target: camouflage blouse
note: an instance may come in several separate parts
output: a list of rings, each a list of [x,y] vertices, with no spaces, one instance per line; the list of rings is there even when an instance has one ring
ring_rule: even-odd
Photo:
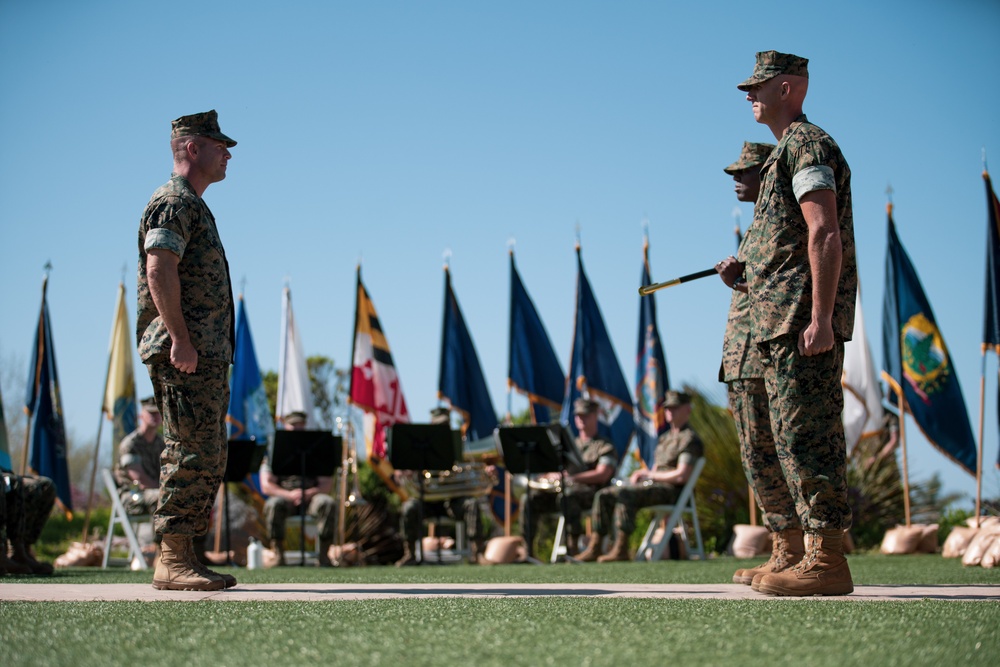
[[[155,191],[141,218],[138,237],[139,252],[137,290],[138,305],[137,336],[140,358],[146,363],[155,355],[169,354],[171,343],[170,337],[151,297],[146,272],[147,251],[155,248],[169,250],[181,258],[178,267],[182,312],[193,345],[202,359],[231,363],[234,349],[234,309],[228,263],[213,215],[206,204],[194,191],[186,179],[174,173],[170,181]]]
[[[762,168],[761,190],[756,204],[754,220],[739,251],[739,260],[745,263],[751,303],[751,337],[754,342],[765,342],[785,334],[797,334],[808,326],[811,319],[812,283],[808,252],[808,228],[798,201],[799,197],[813,190],[832,189],[835,193],[842,248],[842,260],[832,321],[834,334],[843,341],[850,340],[853,331],[857,274],[851,196],[850,169],[839,147],[825,131],[808,122],[805,115],[800,115],[789,127]]]

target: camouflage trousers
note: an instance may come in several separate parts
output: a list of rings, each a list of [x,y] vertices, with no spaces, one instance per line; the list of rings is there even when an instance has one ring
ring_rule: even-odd
[[[320,540],[332,540],[335,535],[337,515],[337,503],[329,494],[318,493],[311,498],[305,514],[316,519],[318,536]],[[264,507],[264,520],[270,539],[283,541],[286,533],[286,524],[289,517],[299,515],[299,509],[293,503],[283,498],[272,496],[266,500]]]
[[[27,546],[33,545],[38,539],[55,503],[57,494],[55,485],[48,477],[19,476],[12,473],[3,473],[2,477],[7,480],[0,483],[0,539],[7,538],[11,543],[20,542]]]
[[[598,488],[588,484],[575,484],[568,487],[563,495],[549,492],[532,490],[530,498],[530,527],[530,531],[524,530],[525,538],[537,535],[537,528],[542,515],[547,514],[565,514],[566,531],[569,535],[578,537],[584,534],[582,518],[584,508],[591,508]],[[526,515],[522,509],[522,518]]]
[[[479,544],[483,539],[483,530],[478,499],[473,497],[458,497],[435,502],[424,502],[423,517],[435,517],[446,516],[454,520],[464,521],[467,541],[471,544]],[[404,539],[408,542],[415,542],[421,535],[420,516],[420,500],[412,497],[403,502],[401,516],[401,526]]]
[[[593,531],[601,536],[608,535],[613,527],[629,536],[635,529],[635,520],[638,510],[644,507],[675,502],[680,492],[679,488],[670,484],[653,483],[648,485],[609,486],[598,491],[595,497],[592,509]]]
[[[739,434],[741,459],[746,477],[755,497],[756,502],[763,512],[764,525],[772,532],[778,532],[788,529],[800,529],[801,525],[777,452],[772,431],[768,398],[763,378],[746,379],[729,382],[729,401]]]
[[[190,374],[180,372],[165,360],[147,364],[156,401],[163,418],[163,435],[166,446],[161,457],[159,504],[154,515],[154,530],[159,535],[173,534],[199,536],[207,534],[211,510],[225,471],[227,452],[227,437],[225,421],[229,401],[228,364],[199,360],[196,373]]]
[[[772,427],[777,455],[802,526],[808,533],[824,529],[848,529],[851,525],[851,510],[847,500],[846,463],[846,443],[842,423],[843,400],[842,376],[844,355],[843,342],[838,340],[830,352],[813,356],[801,356],[798,350],[798,334],[788,334],[774,339],[760,346],[765,371],[764,378],[770,409]]]

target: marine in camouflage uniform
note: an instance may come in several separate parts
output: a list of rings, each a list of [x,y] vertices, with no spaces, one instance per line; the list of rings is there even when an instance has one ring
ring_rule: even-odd
[[[744,280],[734,284],[724,339],[720,381],[728,383],[730,404],[739,435],[743,467],[758,504],[762,508],[765,524],[771,532],[802,528],[774,447],[767,395],[763,378],[764,370],[758,348],[750,339],[750,301]],[[737,198],[741,201],[756,201],[760,187],[759,175],[748,173],[751,169],[758,171],[774,148],[773,144],[745,142],[739,160],[724,169],[725,173],[732,175],[737,182]],[[716,268],[721,272],[724,266],[721,262]]]
[[[575,555],[579,538],[583,535],[582,513],[592,507],[596,493],[607,485],[618,466],[617,451],[613,443],[597,435],[599,404],[591,399],[580,397],[574,403],[574,418],[578,433],[576,444],[581,456],[582,467],[575,460],[568,463],[565,471],[568,484],[563,487],[561,494],[543,491],[532,491],[530,498],[530,514],[532,526],[524,531],[526,541],[537,534],[537,526],[542,514],[565,513],[568,555]],[[558,473],[553,473],[553,477],[558,477]]]
[[[139,353],[148,370],[163,423],[165,447],[161,462],[159,504],[154,515],[154,530],[163,537],[164,577],[174,565],[183,570],[187,561],[197,573],[203,570],[193,557],[191,538],[207,534],[211,509],[225,470],[227,437],[225,420],[229,399],[228,368],[234,356],[234,309],[228,263],[213,215],[201,195],[210,184],[225,178],[225,169],[236,142],[221,133],[215,111],[181,117],[171,123],[175,172],[169,181],[153,193],[139,224],[138,301],[137,332]],[[179,580],[160,581],[154,573],[154,588],[202,587],[216,590],[216,579],[232,579],[213,574],[200,578],[181,574]]]
[[[852,336],[857,279],[849,168],[838,145],[826,132],[809,122],[801,109],[808,85],[807,59],[770,51],[758,53],[754,74],[738,86],[752,103],[757,121],[768,125],[780,142],[761,168],[762,182],[753,222],[738,255],[745,265],[751,305],[751,337],[761,351],[775,445],[801,523],[812,543],[801,563],[790,571],[763,575],[758,589],[775,594],[839,594],[853,590],[843,553],[843,534],[851,525],[851,511],[847,502],[846,449],[842,420],[843,396],[841,384],[844,342]]]
[[[114,472],[120,498],[128,514],[152,514],[157,507],[159,499],[160,458],[166,444],[158,431],[160,416],[154,399],[145,399],[142,403],[142,412],[140,416],[140,428],[127,435],[119,444],[117,465]],[[133,497],[136,486],[139,491],[139,498]],[[130,471],[138,477],[134,483]]]
[[[14,574],[50,574],[54,571],[51,564],[38,561],[32,552],[33,545],[37,542],[54,506],[57,494],[55,485],[50,478],[39,476],[21,476],[3,471],[0,475],[0,548],[3,552],[0,558],[0,575],[4,571]],[[8,555],[8,541],[11,547]]]
[[[691,397],[683,392],[668,391],[663,402],[671,428],[660,437],[654,455],[653,471],[639,470],[633,473],[628,485],[607,487],[597,492],[592,508],[593,536],[588,548],[578,556],[579,560],[604,562],[629,559],[628,540],[635,527],[635,518],[639,509],[648,506],[675,502],[696,461],[704,455],[704,446],[699,436],[688,423],[691,407]],[[603,539],[613,528],[617,530],[614,544],[605,555],[598,557]]]

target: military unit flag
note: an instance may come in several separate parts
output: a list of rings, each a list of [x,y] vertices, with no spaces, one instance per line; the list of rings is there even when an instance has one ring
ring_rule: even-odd
[[[29,419],[31,460],[30,467],[36,474],[50,478],[56,486],[58,503],[67,514],[71,514],[73,508],[67,458],[67,443],[50,318],[46,301],[47,276],[43,282],[41,306],[27,384],[25,411]]]
[[[875,434],[881,430],[884,413],[881,402],[882,396],[878,372],[873,360],[866,333],[861,304],[860,287],[856,297],[855,321],[852,339],[845,343],[842,382],[844,393],[843,421],[847,446],[850,451],[862,437]]]
[[[578,267],[575,324],[574,335],[565,393],[562,406],[561,421],[575,433],[576,429],[572,417],[572,406],[577,397],[586,396],[600,404],[598,432],[614,444],[620,459],[626,454],[635,427],[632,414],[632,400],[631,393],[620,367],[601,313],[583,266],[580,245],[576,247]]]
[[[234,361],[230,378],[230,401],[226,417],[229,440],[252,441],[261,446],[267,446],[274,433],[274,421],[270,412],[265,388],[259,366],[248,320],[244,297],[240,295],[237,316],[235,350]]]
[[[983,354],[990,349],[1000,356],[1000,204],[993,188],[989,174],[984,169],[983,176],[986,190],[987,204],[987,228],[986,251],[985,291]],[[997,415],[1000,420],[1000,391],[998,391]],[[1000,449],[998,449],[996,465],[1000,469]]]
[[[669,387],[669,380],[665,356],[657,324],[655,296],[639,297],[640,310],[639,319],[634,413],[637,445],[642,460],[649,468],[653,468],[655,451],[659,437],[667,430],[668,426],[661,404]],[[641,287],[652,284],[649,263],[649,241],[645,238],[643,246],[643,265],[641,277]]]
[[[511,286],[508,385],[528,398],[534,423],[539,424],[549,423],[559,411],[565,390],[565,376],[541,319],[521,280],[515,264],[513,250],[510,254]]]
[[[445,279],[444,310],[438,391],[439,398],[447,401],[452,409],[459,412],[463,418],[463,435],[470,440],[479,440],[491,436],[498,423],[475,347],[451,284],[450,270],[445,266]]]
[[[310,379],[303,346],[294,317],[290,289],[286,286],[283,291],[277,398],[275,418],[278,424],[283,424],[283,419],[294,412],[301,412],[307,416],[307,428],[314,427],[313,417],[314,405]]]
[[[6,425],[4,414],[3,405],[2,394],[0,394],[0,471],[14,472],[13,463],[11,458]]]
[[[883,312],[883,336],[884,376],[896,394],[904,398],[905,406],[931,444],[968,473],[976,475],[977,451],[956,370],[914,267],[897,236],[890,203],[888,210],[888,235]]]
[[[364,425],[365,437],[370,459],[381,462],[386,460],[385,428],[396,423],[408,423],[410,419],[403,393],[402,386],[396,371],[388,342],[382,329],[378,315],[361,278],[360,265],[357,270],[356,309],[352,357],[352,370],[349,395],[351,403],[364,411]]]
[[[108,419],[112,421],[112,432],[113,452],[121,441],[137,428],[136,390],[133,365],[133,357],[134,351],[125,302],[125,289],[123,284],[119,284],[116,312],[113,323],[109,348],[109,360],[104,400],[102,408]]]

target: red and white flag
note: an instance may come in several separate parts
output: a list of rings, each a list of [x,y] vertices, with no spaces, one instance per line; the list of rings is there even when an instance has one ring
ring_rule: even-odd
[[[406,423],[410,421],[401,385],[394,365],[389,346],[381,327],[376,310],[361,280],[360,265],[357,271],[357,287],[355,328],[350,397],[350,402],[364,411],[365,440],[370,458],[384,460],[386,455],[385,428],[396,423]]]

